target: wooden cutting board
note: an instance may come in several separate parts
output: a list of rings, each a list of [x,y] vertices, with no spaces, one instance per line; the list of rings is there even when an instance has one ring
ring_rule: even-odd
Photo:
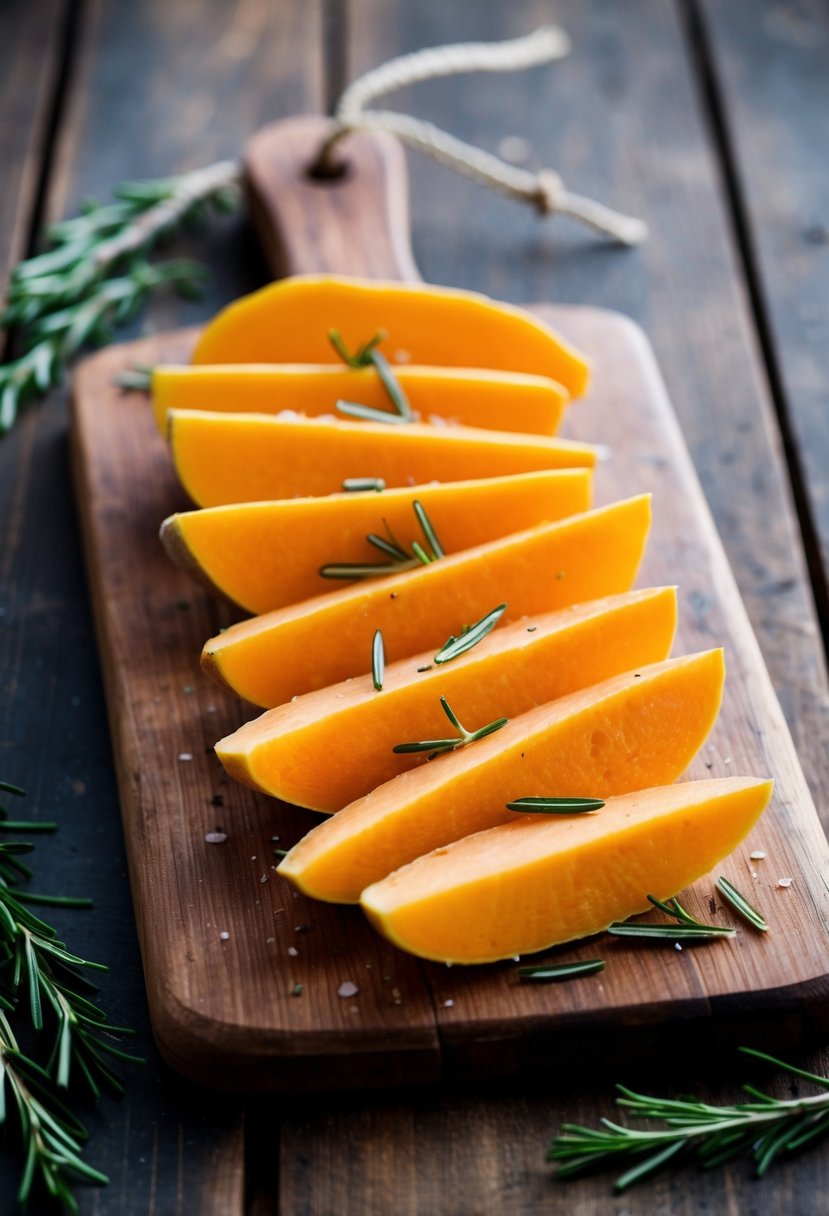
[[[738,852],[719,867],[760,909],[772,928],[765,936],[743,926],[736,939],[681,951],[601,938],[541,956],[562,959],[603,956],[608,966],[600,976],[559,985],[519,984],[514,963],[468,968],[424,964],[397,951],[373,933],[357,909],[316,904],[295,892],[275,874],[272,849],[293,844],[318,818],[226,781],[211,747],[250,713],[199,673],[202,642],[240,614],[203,591],[169,563],[156,537],[162,517],[186,507],[144,394],[124,394],[113,385],[114,373],[136,362],[185,361],[195,332],[181,332],[106,349],[79,367],[74,386],[73,457],[118,773],[131,881],[155,1034],[170,1064],[212,1088],[292,1091],[421,1083],[611,1061],[621,1054],[651,1055],[679,1045],[685,1051],[752,1042],[791,1049],[828,1025],[829,989],[826,924],[829,851],[784,721],[646,339],[634,323],[596,308],[533,306],[590,356],[596,379],[591,395],[568,412],[567,435],[607,445],[608,456],[597,471],[597,503],[652,490],[656,523],[638,585],[679,584],[680,628],[674,654],[725,645],[728,676],[723,712],[689,776],[772,775],[777,781],[773,806]],[[333,182],[314,182],[304,172],[324,129],[319,119],[293,119],[257,134],[247,152],[252,207],[275,273],[333,271],[391,278],[418,277],[408,244],[405,171],[400,150],[388,139],[359,134],[344,144],[345,172]],[[712,876],[687,893],[687,905],[704,919],[734,920],[714,894]]]

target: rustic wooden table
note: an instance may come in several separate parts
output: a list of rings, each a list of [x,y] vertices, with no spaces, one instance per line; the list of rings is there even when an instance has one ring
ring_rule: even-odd
[[[480,289],[510,300],[552,299],[616,307],[641,322],[651,338],[819,807],[829,795],[825,645],[829,623],[829,507],[826,350],[829,337],[829,178],[825,163],[825,115],[829,109],[829,11],[819,1],[703,0],[529,0],[471,5],[460,0],[139,0],[6,0],[0,12],[0,274],[39,242],[45,224],[126,178],[164,176],[236,154],[258,125],[291,113],[326,110],[350,77],[400,51],[447,41],[510,37],[555,18],[571,33],[574,53],[559,65],[504,79],[439,81],[393,101],[493,149],[505,136],[521,136],[575,188],[648,219],[652,239],[638,251],[614,250],[565,221],[544,222],[420,159],[412,162],[413,243],[425,279]],[[166,1069],[152,1048],[126,872],[103,698],[68,469],[65,394],[56,392],[0,444],[0,672],[0,775],[29,789],[30,813],[61,822],[61,832],[37,845],[40,888],[94,896],[94,913],[66,913],[61,926],[79,949],[112,965],[100,988],[114,1021],[135,1024],[149,1066],[129,1069],[127,1097],[89,1114],[91,1161],[111,1176],[108,1190],[81,1192],[81,1212],[364,1215],[518,1213],[829,1212],[826,1148],[776,1169],[756,1184],[745,1161],[707,1175],[688,1170],[658,1177],[621,1199],[611,1197],[608,1176],[557,1185],[542,1154],[562,1119],[593,1122],[610,1108],[613,1080],[639,1082],[642,1074],[554,1080],[473,1091],[245,1102],[193,1090]],[[194,247],[215,272],[207,296],[198,306],[160,299],[142,323],[156,329],[197,322],[266,278],[263,260],[244,218],[225,221]],[[745,1066],[720,1063],[689,1078],[681,1060],[666,1060],[654,1084],[690,1086],[715,1101],[733,1100]],[[0,1209],[12,1211],[17,1167],[9,1155],[0,1165]],[[829,1052],[799,1062],[829,1072]]]

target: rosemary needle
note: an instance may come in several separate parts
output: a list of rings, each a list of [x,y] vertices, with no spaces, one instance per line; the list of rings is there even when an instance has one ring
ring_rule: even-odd
[[[596,959],[557,964],[551,964],[521,967],[517,969],[520,980],[536,982],[556,982],[596,974],[604,970],[605,964],[602,959]]]
[[[320,568],[319,573],[322,578],[350,580],[390,575],[433,563],[445,554],[436,532],[423,506],[417,499],[411,504],[431,553],[418,541],[412,542],[410,554],[397,541],[385,520],[387,538],[370,532],[366,537],[366,542],[390,560],[380,563],[329,563]]]
[[[746,919],[753,927],[762,932],[767,932],[769,927],[766,921],[761,915],[736,888],[722,875],[717,879],[716,887],[736,911]]]
[[[451,634],[447,641],[435,655],[433,661],[437,664],[443,664],[449,662],[470,650],[487,636],[495,627],[507,609],[508,605],[504,603],[499,605],[488,613],[473,625],[465,629],[457,637]]]
[[[374,635],[372,647],[372,680],[375,691],[382,691],[385,665],[385,652],[382,631],[378,628]]]
[[[379,331],[353,353],[349,352],[345,342],[338,330],[332,328],[328,333],[329,340],[337,353],[347,366],[354,369],[373,366],[395,410],[394,414],[351,402],[337,401],[336,408],[346,415],[372,421],[407,423],[414,421],[414,416],[406,395],[384,355],[377,349],[387,335],[385,331]]]
[[[587,813],[602,809],[605,804],[604,800],[593,798],[561,797],[539,797],[533,796],[520,798],[506,804],[507,809],[526,814],[534,813],[567,815]]]

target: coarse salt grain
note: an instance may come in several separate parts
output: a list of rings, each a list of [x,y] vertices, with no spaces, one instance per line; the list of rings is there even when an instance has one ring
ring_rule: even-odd
[[[357,985],[351,981],[345,981],[338,987],[338,996],[342,998],[349,998],[355,996],[359,990]]]
[[[192,761],[193,757],[191,753],[187,752],[183,752],[178,754],[178,760],[182,762]]]
[[[766,858],[767,854],[761,850],[757,850],[750,853],[750,860],[760,860]]]
[[[204,839],[207,843],[215,844],[224,843],[227,839],[227,834],[220,831],[213,831],[205,834]]]
[[[781,877],[778,881],[778,886],[782,888],[787,888],[791,886],[793,881],[792,877]]]
[[[225,941],[230,940],[230,933],[226,931],[221,931],[219,935],[220,940]]]
[[[448,999],[443,1002],[444,1006],[444,1007],[449,1008],[453,1007],[454,1003],[453,999]]]
[[[681,952],[683,948],[679,942],[675,942],[674,947],[676,951]]]
[[[294,946],[289,946],[287,952],[291,956],[296,958],[299,954],[299,950]]]

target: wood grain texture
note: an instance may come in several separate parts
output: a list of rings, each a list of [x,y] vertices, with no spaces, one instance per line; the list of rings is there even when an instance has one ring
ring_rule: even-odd
[[[209,1084],[298,1089],[325,1087],[489,1075],[564,1063],[573,1049],[591,1043],[594,1060],[652,1051],[694,1031],[698,1042],[725,1043],[757,1032],[789,1042],[820,1030],[826,1007],[826,893],[819,874],[829,852],[782,717],[646,341],[635,325],[609,312],[565,307],[540,310],[591,357],[596,383],[586,405],[570,412],[573,437],[609,444],[612,454],[597,478],[600,503],[651,488],[657,521],[642,576],[643,584],[681,583],[680,653],[724,643],[731,676],[722,717],[691,775],[773,774],[779,783],[774,808],[758,831],[770,863],[755,872],[747,859],[752,840],[722,867],[739,888],[749,886],[778,927],[772,939],[743,932],[733,948],[668,955],[613,945],[613,964],[596,984],[569,985],[556,992],[517,983],[514,967],[441,969],[388,950],[353,911],[308,903],[271,872],[266,853],[269,828],[290,845],[311,819],[233,785],[222,788],[225,845],[205,845],[217,773],[202,753],[239,721],[239,708],[198,678],[195,662],[202,641],[217,628],[210,601],[167,564],[155,537],[156,523],[181,502],[145,398],[122,398],[112,384],[113,371],[129,363],[182,359],[180,338],[111,349],[85,363],[76,377],[74,430],[77,482],[106,678],[133,885],[155,1029],[167,1057],[186,1073]],[[306,224],[281,234],[294,268],[327,271],[327,250],[360,245],[352,218],[367,209],[342,198],[336,214],[306,198]],[[366,174],[337,187],[369,199],[379,151]],[[404,1001],[388,1003],[382,979],[392,957]],[[341,981],[363,974],[354,1003],[336,999]],[[323,248],[314,240],[322,214],[335,233]],[[616,1042],[595,1034],[610,1016],[618,1029]],[[292,176],[270,183],[281,200],[291,192]],[[295,917],[314,930],[296,948]],[[798,876],[783,898],[776,881],[784,873]],[[310,119],[303,126],[310,149],[318,136]],[[184,617],[173,605],[185,594],[190,608]],[[696,885],[701,913],[710,886]],[[376,273],[391,275],[396,267],[372,265]],[[298,126],[292,119],[285,133],[294,142]]]
[[[26,0],[8,0],[0,11],[0,163],[3,167],[3,188],[0,194],[0,283],[5,283],[7,275],[18,260],[25,255],[48,137],[50,110],[57,85],[69,6],[66,0],[42,0],[38,4]]]
[[[147,1068],[129,1068],[126,1099],[83,1113],[91,1132],[88,1159],[112,1178],[108,1190],[80,1189],[82,1213],[180,1213],[186,1210],[238,1216],[245,1200],[242,1103],[206,1095],[170,1073],[153,1047],[127,873],[94,635],[69,478],[65,394],[58,393],[41,405],[32,405],[0,449],[0,504],[4,536],[0,551],[0,668],[4,695],[0,707],[0,775],[29,789],[23,812],[61,823],[55,839],[39,838],[33,860],[40,889],[94,897],[93,913],[62,913],[58,923],[66,940],[113,969],[100,981],[100,999],[115,1023],[137,1027],[137,1051],[149,1057]],[[239,152],[252,129],[277,115],[318,106],[322,92],[319,4],[252,0],[231,7],[220,0],[176,0],[174,6],[143,0],[139,4],[79,4],[78,52],[57,134],[57,162],[45,206],[50,219],[70,212],[84,196],[106,199],[118,180],[159,175]],[[48,80],[39,72],[35,51],[50,55],[63,6],[36,0],[30,4],[2,4],[0,58],[4,64],[0,139],[4,149],[22,146],[26,98],[54,87],[54,64]],[[177,247],[214,260],[217,273],[201,306],[165,298],[152,307],[142,324],[165,328],[214,311],[218,302],[256,286],[267,273],[250,231],[240,216],[219,223],[208,244],[190,239]],[[4,1154],[0,1176],[0,1211],[7,1212],[18,1175],[16,1158]],[[12,203],[15,165],[7,159],[1,209]],[[30,224],[32,175],[27,178],[18,235]],[[19,236],[1,229],[0,250],[19,255]]]
[[[826,423],[829,395],[825,348],[829,334],[829,186],[820,153],[829,103],[829,12],[824,5],[807,0],[773,4],[701,5],[724,131],[729,144],[744,233],[756,271],[755,288],[779,409],[790,445],[790,462],[799,481],[810,540],[815,541],[812,572],[823,617],[824,638],[829,637],[829,598],[826,572],[829,561],[829,434]]]

